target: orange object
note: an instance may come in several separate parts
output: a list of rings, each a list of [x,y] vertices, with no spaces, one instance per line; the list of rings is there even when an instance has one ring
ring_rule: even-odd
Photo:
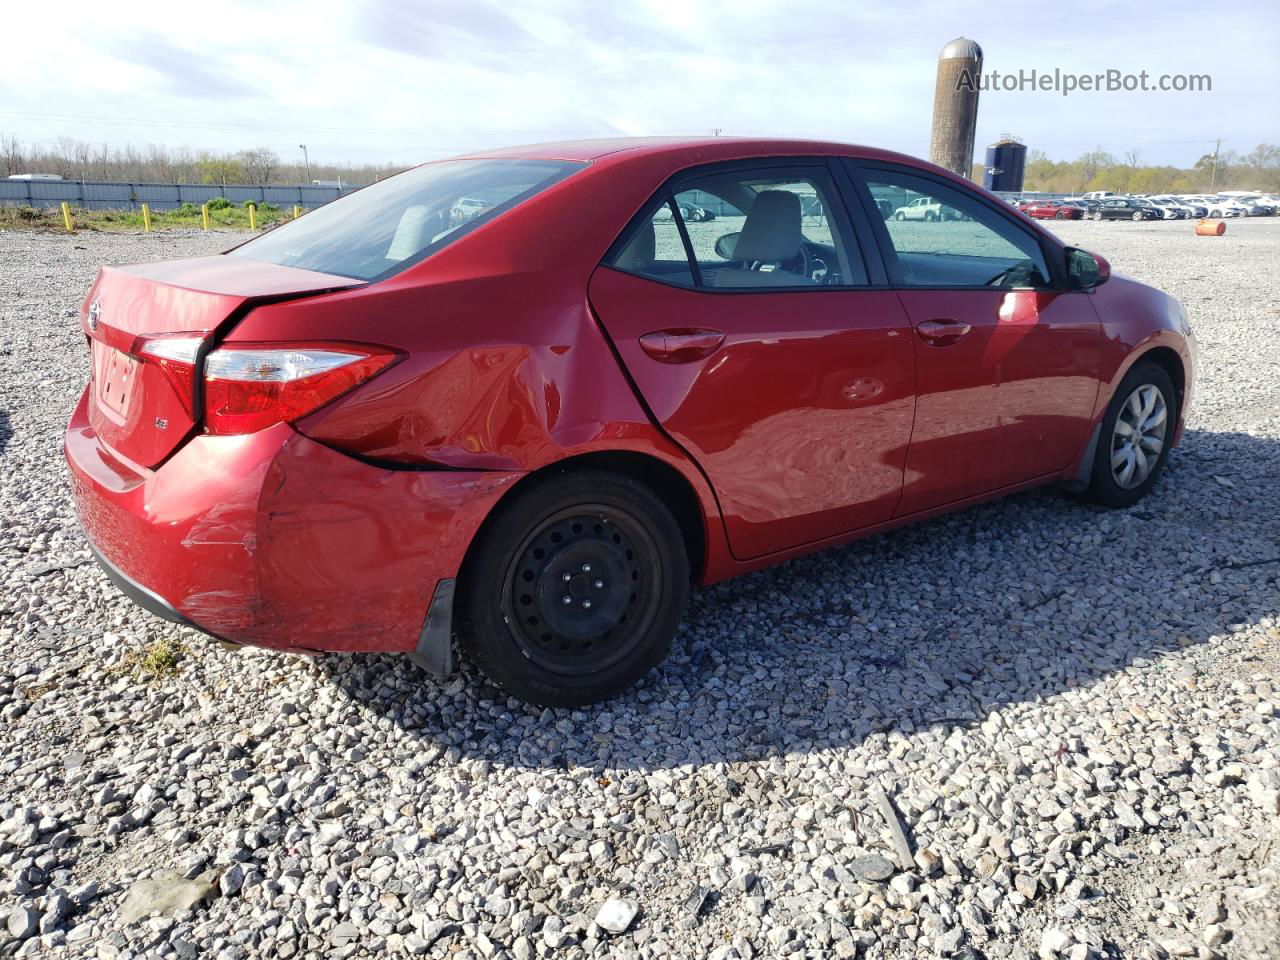
[[[1216,220],[1200,219],[1196,226],[1196,234],[1200,236],[1220,236],[1224,234],[1227,226],[1223,220]]]

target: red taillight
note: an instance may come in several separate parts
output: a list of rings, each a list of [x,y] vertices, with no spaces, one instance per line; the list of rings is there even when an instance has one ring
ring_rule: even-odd
[[[195,387],[195,361],[203,340],[203,336],[188,334],[139,337],[134,342],[131,354],[159,368],[169,381],[175,393],[189,416],[193,415]]]
[[[208,354],[203,365],[205,431],[214,434],[248,434],[280,422],[291,422],[322,407],[393,364],[399,355],[385,348],[346,343],[276,344],[227,344]],[[137,338],[132,355],[161,369],[189,414],[193,413],[196,388],[196,359],[204,338],[188,334]]]
[[[225,345],[209,354],[204,363],[204,410],[206,431],[215,434],[241,434],[254,432],[277,423],[293,421],[316,410],[376,375],[396,361],[397,353],[383,348],[352,344],[326,343],[318,344],[247,344]]]

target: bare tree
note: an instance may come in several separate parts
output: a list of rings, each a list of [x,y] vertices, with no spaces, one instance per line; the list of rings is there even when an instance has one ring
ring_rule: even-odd
[[[25,172],[21,167],[25,166],[20,142],[15,134],[7,134],[0,132],[0,161],[4,164],[5,177]]]
[[[281,162],[275,151],[265,147],[242,150],[238,156],[250,183],[265,185],[270,183],[272,174]]]

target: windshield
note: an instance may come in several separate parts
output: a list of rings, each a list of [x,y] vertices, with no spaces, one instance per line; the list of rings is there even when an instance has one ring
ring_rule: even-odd
[[[345,196],[234,249],[230,255],[364,280],[378,280],[424,259],[478,225],[500,215],[586,165],[569,161],[480,159],[443,161],[423,165]]]

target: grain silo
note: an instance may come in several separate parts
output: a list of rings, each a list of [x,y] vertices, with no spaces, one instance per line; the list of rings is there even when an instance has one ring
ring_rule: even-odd
[[[1006,134],[998,141],[988,146],[985,154],[983,186],[988,190],[1006,192],[1021,192],[1023,187],[1027,147],[1015,137]]]
[[[964,177],[971,176],[978,104],[978,82],[982,67],[983,53],[977,43],[961,36],[947,44],[939,55],[929,160]]]

